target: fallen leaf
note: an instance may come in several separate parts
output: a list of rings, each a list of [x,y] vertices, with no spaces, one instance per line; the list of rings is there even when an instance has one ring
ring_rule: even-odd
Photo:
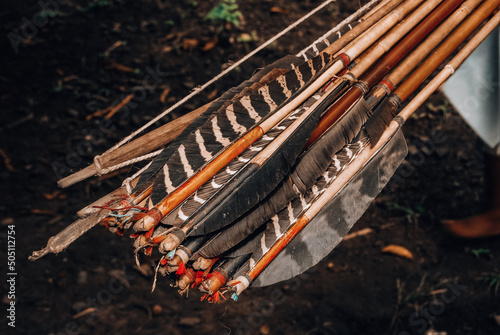
[[[243,33],[239,35],[237,39],[238,42],[246,43],[247,42],[251,42],[253,39],[251,35],[247,33]]]
[[[110,46],[104,53],[104,54],[107,58],[111,52],[112,51],[117,48],[123,44],[123,42],[119,40],[120,41],[117,41]]]
[[[163,91],[160,97],[160,100],[164,105],[166,101],[166,98],[171,91],[171,87],[166,87]]]
[[[113,69],[124,72],[136,73],[136,69],[120,64],[116,63],[117,62],[110,61],[106,67],[106,69]]]
[[[178,36],[178,33],[174,32],[170,33],[163,39],[165,40],[169,40],[174,38]]]
[[[173,47],[171,46],[165,46],[164,48],[163,46],[162,52],[164,53],[168,53],[172,51],[173,49]]]
[[[189,38],[185,38],[182,40],[182,44],[183,48],[189,51],[192,51],[199,43],[200,42],[196,39]]]
[[[48,200],[52,200],[56,198],[60,195],[61,191],[59,190],[57,190],[52,193],[42,193],[43,197]]]
[[[407,249],[401,246],[395,245],[388,245],[382,249],[382,252],[387,253],[393,254],[401,257],[409,259],[413,259],[413,254]]]
[[[289,10],[279,7],[272,7],[270,11],[273,13],[277,13],[287,15],[289,14]]]
[[[93,113],[86,116],[86,119],[87,121],[92,119],[94,117],[99,117],[106,114],[107,113],[114,107],[112,106],[111,106],[104,109],[99,110]]]
[[[161,305],[157,304],[155,304],[152,309],[152,311],[154,315],[158,315],[162,313],[162,309],[163,310]]]
[[[202,51],[208,51],[212,49],[217,45],[218,41],[217,35],[210,40],[203,46]]]
[[[193,326],[198,325],[202,321],[200,318],[196,317],[182,317],[179,321],[179,325],[184,326]]]
[[[356,237],[366,235],[371,233],[374,231],[370,228],[365,228],[360,230],[349,234],[344,237],[344,240],[348,240]]]
[[[52,216],[56,214],[55,212],[48,210],[36,209],[32,209],[29,211],[33,214],[38,215],[47,215]]]
[[[129,95],[125,97],[122,101],[110,110],[109,113],[106,114],[105,119],[110,119],[113,115],[130,102],[133,97],[133,94],[129,94]]]
[[[0,148],[0,155],[3,159],[6,167],[9,171],[14,172],[15,170],[12,164],[11,165],[11,160],[9,156]]]
[[[269,325],[265,324],[261,326],[259,330],[261,335],[266,335],[270,334],[270,329]]]
[[[10,225],[15,224],[15,220],[11,217],[6,218],[2,219],[1,224],[2,225]]]
[[[79,77],[75,75],[71,75],[69,76],[68,76],[62,79],[63,82],[67,82],[73,80],[79,79]]]
[[[73,319],[77,319],[88,314],[92,313],[96,311],[96,308],[94,307],[90,307],[73,316]]]
[[[212,100],[215,99],[218,93],[218,91],[219,90],[215,89],[214,90],[207,94],[207,98],[208,100]]]

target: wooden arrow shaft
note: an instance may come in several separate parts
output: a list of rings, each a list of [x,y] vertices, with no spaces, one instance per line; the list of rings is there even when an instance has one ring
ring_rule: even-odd
[[[482,27],[479,31],[457,54],[425,87],[406,105],[398,115],[406,120],[440,87],[470,55],[481,43],[500,23],[500,10]]]
[[[460,25],[458,29],[454,31],[440,47],[428,57],[426,61],[420,66],[418,71],[416,71],[402,84],[393,92],[398,95],[402,101],[405,101],[441,63],[443,63],[450,54],[457,49],[474,30],[491,15],[496,8],[500,5],[500,1],[496,0],[488,0],[482,5]]]
[[[354,40],[360,37],[366,33],[366,31],[372,27],[385,16],[393,10],[405,0],[392,0],[390,1],[386,1],[381,3],[363,17],[361,22],[355,27],[336,41],[326,48],[324,51],[330,54],[335,54],[345,52],[344,48],[347,46],[351,46]]]
[[[408,30],[412,31],[400,42],[380,61],[368,73],[363,76],[361,80],[369,88],[376,84],[386,74],[419,43],[427,35],[450,13],[464,0],[447,0],[433,12],[432,10],[440,1],[431,1],[424,4],[418,9],[406,20],[402,23],[400,29],[393,33],[391,33],[376,46],[383,46],[372,49],[369,56],[363,59],[361,63],[361,69],[365,69],[373,63],[372,59],[383,54],[386,49],[390,49]],[[306,144],[306,149],[346,112],[350,106],[366,93],[360,87],[355,85],[338,101],[333,105],[323,117]],[[427,15],[431,10],[432,12],[424,21],[417,25],[420,20]],[[352,70],[354,78],[361,70],[354,71],[357,66]]]
[[[375,106],[388,94],[393,91],[398,84],[423,60],[430,54],[433,49],[453,31],[483,0],[467,0],[444,22],[409,55],[390,73],[370,92],[366,99],[369,104]]]

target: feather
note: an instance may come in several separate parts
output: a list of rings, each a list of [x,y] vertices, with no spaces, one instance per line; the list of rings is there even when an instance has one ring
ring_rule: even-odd
[[[285,232],[291,223],[293,223],[300,213],[318,196],[319,196],[329,183],[333,181],[368,143],[368,138],[365,133],[360,133],[353,141],[331,157],[329,165],[317,179],[315,183],[306,192],[300,193],[290,200],[264,224],[265,229],[256,235],[241,248],[237,246],[227,256],[232,257],[252,252],[252,259],[259,259],[259,252],[261,254],[278,238]],[[207,249],[205,245],[200,251],[200,254],[205,255]],[[208,253],[205,257],[211,257]]]
[[[211,115],[197,131],[188,135],[187,139],[174,152],[155,179],[152,195],[153,203],[157,203],[166,197],[171,191],[179,186],[198,171],[211,159],[223,151],[225,147],[232,143],[247,131],[266,118],[288,99],[292,98],[296,94],[312,80],[318,72],[322,70],[330,60],[330,55],[321,55],[294,68],[261,88],[257,92],[246,96]],[[282,86],[285,82],[286,89]]]
[[[192,122],[185,130],[156,157],[149,168],[141,174],[140,178],[133,192],[138,192],[151,184],[152,179],[165,164],[175,151],[193,132],[204,124],[209,116],[229,104],[234,100],[241,98],[242,94],[247,93],[248,95],[249,88],[253,86],[253,90],[259,87],[254,86],[267,75],[275,69],[291,69],[294,63],[302,62],[297,57],[291,56],[286,56],[267,66],[260,70],[248,80],[245,81],[238,86],[232,88],[225,92],[222,96],[212,103],[206,111]]]
[[[316,181],[332,162],[332,158],[340,149],[353,140],[355,136],[360,130],[362,125],[368,118],[369,110],[362,100],[357,105],[353,107],[312,146],[303,154],[291,173],[289,178],[285,179],[267,199],[235,224],[222,231],[219,236],[203,247],[201,253],[210,258],[221,254],[241,241],[261,225],[286,206],[289,201],[311,188]]]

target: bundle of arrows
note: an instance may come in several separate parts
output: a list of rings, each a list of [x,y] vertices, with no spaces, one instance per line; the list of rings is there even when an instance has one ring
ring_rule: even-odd
[[[181,294],[198,287],[205,294],[202,298],[215,303],[230,296],[235,301],[248,286],[265,286],[296,276],[315,265],[336,247],[390,179],[407,154],[406,143],[401,128],[405,121],[458,67],[500,22],[499,0],[373,0],[297,55],[285,57],[261,69],[248,80],[226,92],[216,100],[133,141],[128,138],[94,160],[94,164],[60,181],[60,185],[65,187],[92,175],[106,173],[120,167],[146,159],[152,160],[138,172],[124,181],[123,186],[78,212],[80,219],[49,240],[45,248],[32,254],[31,260],[35,260],[47,254],[60,252],[92,227],[100,225],[119,235],[127,234],[132,238],[137,262],[145,256],[156,259],[154,287],[160,275],[173,277]]]

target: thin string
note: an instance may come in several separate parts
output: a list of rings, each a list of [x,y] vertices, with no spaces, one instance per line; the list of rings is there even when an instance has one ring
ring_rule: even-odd
[[[325,42],[325,43],[329,44],[327,38],[333,34],[336,33],[345,26],[349,24],[359,17],[363,14],[380,0],[372,0],[359,9],[341,22],[329,31],[315,41],[310,45],[298,53],[296,57],[305,57],[305,53],[311,48],[321,42]]]
[[[152,161],[148,163],[148,164],[138,171],[132,176],[127,178],[122,182],[122,186],[125,186],[128,194],[131,194],[132,192],[133,187],[129,184],[147,169],[152,163]]]
[[[97,175],[102,175],[107,174],[114,171],[126,166],[145,160],[155,157],[161,153],[163,149],[159,149],[159,150],[128,160],[118,164],[107,168],[102,168],[98,159],[99,157],[100,156],[96,156],[94,160],[94,164],[96,169]]]

